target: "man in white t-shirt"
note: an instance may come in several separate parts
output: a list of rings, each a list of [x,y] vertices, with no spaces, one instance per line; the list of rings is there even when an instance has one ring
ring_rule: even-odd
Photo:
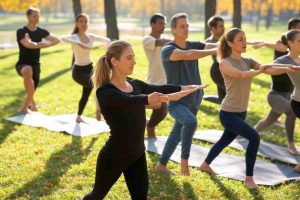
[[[166,84],[166,77],[164,69],[161,58],[161,49],[166,43],[170,41],[169,39],[161,39],[161,35],[164,31],[166,23],[166,17],[159,13],[155,13],[150,19],[151,32],[150,35],[145,36],[143,40],[143,46],[149,63],[148,68],[148,73],[147,80],[149,84],[154,84],[159,85]],[[160,108],[154,109],[151,116],[149,121],[147,123],[147,128],[146,126],[148,138],[155,138],[156,136],[155,131],[155,127],[166,117],[167,113],[167,103],[162,103]]]

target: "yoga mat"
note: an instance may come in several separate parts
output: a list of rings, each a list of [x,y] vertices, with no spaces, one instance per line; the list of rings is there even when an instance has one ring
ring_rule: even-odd
[[[41,127],[51,131],[60,132],[66,132],[74,136],[83,137],[93,135],[111,131],[108,126],[104,121],[98,121],[95,119],[83,116],[82,118],[86,123],[77,123],[76,118],[77,114],[66,114],[54,116],[50,116],[40,113],[36,112],[32,112],[28,114],[23,114],[11,117],[6,119],[6,120],[30,126],[37,127]]]
[[[272,186],[280,184],[286,181],[296,180],[300,180],[300,174],[295,172],[294,172],[293,168],[258,160],[257,160],[255,165],[254,174],[254,178],[257,184],[262,185]],[[222,153],[212,162],[211,166],[218,175],[218,176],[225,177],[232,179],[239,180],[243,181],[245,177],[245,158],[239,156]],[[191,151],[189,161],[189,165],[195,167],[199,167],[202,162],[203,162],[209,151],[209,149],[192,144]],[[166,137],[159,137],[156,139],[145,139],[145,144],[147,151],[155,153],[161,155],[167,139]],[[181,157],[181,148],[179,144],[173,154],[170,160],[180,163]]]
[[[277,160],[288,163],[293,164],[295,164],[300,163],[300,156],[296,155],[293,155],[287,151],[287,147],[285,147],[274,144],[267,142],[261,140],[258,152],[258,154],[271,159],[273,160]],[[223,131],[219,130],[205,130],[201,131],[196,131],[196,132],[192,138],[210,142],[212,143],[216,143],[222,135]],[[246,149],[248,145],[248,140],[243,138],[238,138],[233,141],[229,146],[236,149],[241,150],[246,150]],[[300,152],[300,148],[297,148],[299,152]]]

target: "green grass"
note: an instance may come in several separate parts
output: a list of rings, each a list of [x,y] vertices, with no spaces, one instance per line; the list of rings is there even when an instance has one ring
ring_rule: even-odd
[[[21,78],[16,74],[14,66],[18,56],[17,50],[0,50],[1,65],[0,70],[0,79],[2,84],[0,88],[0,185],[0,199],[77,199],[91,190],[94,181],[96,160],[98,153],[108,138],[108,134],[81,138],[74,137],[60,133],[48,131],[44,129],[18,125],[4,120],[4,118],[14,115],[21,104],[24,96],[24,91]],[[153,169],[159,157],[155,154],[147,153],[148,168],[150,180],[149,199],[237,199],[300,199],[300,182],[293,182],[276,187],[262,187],[257,191],[251,191],[245,188],[242,182],[219,177],[212,177],[193,168],[191,170],[191,177],[175,176],[169,176],[155,173]],[[81,87],[72,80],[70,68],[71,54],[71,47],[65,43],[51,48],[42,50],[42,64],[41,83],[36,94],[36,98],[40,112],[51,115],[76,112],[78,100],[81,94]],[[266,75],[261,75],[253,80],[247,121],[252,125],[265,116],[269,110],[266,98],[271,78]],[[219,106],[208,102],[203,101],[197,117],[198,121],[198,129],[222,129],[218,116]],[[146,80],[147,62],[140,40],[131,40],[134,45],[137,62],[133,76],[142,80]],[[285,27],[277,27],[267,32],[255,33],[250,26],[244,25],[249,40],[264,39],[276,40]],[[265,140],[282,145],[287,144],[283,129],[272,126],[262,133],[261,137]],[[212,83],[206,91],[207,94],[216,94],[216,88],[209,76],[209,70],[211,62],[210,58],[200,59],[200,70],[203,83]],[[107,199],[129,199],[130,197],[123,177],[121,177],[108,194]],[[263,63],[271,63],[273,55],[271,50],[265,49],[255,51],[250,48],[245,56],[250,56]],[[168,135],[174,121],[169,115],[164,122],[157,127],[158,135]],[[95,109],[95,99],[92,95],[84,112],[86,116],[94,117]],[[100,49],[94,49],[93,54],[94,63],[104,51]],[[300,146],[299,122],[297,122],[295,137],[296,143]],[[181,171],[178,164],[170,162],[169,167],[176,172]],[[192,39],[203,39],[201,34],[191,34]],[[228,148],[226,152],[243,155],[241,152]],[[212,144],[194,141],[194,143],[208,147]],[[259,156],[258,159],[267,160]]]

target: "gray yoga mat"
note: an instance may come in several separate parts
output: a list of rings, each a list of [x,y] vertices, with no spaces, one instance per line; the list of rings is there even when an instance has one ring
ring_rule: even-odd
[[[257,184],[262,185],[272,186],[280,184],[284,182],[293,180],[300,179],[300,174],[298,173],[294,172],[293,168],[258,160],[257,160],[255,165],[254,174],[254,178]],[[239,156],[222,153],[212,162],[211,166],[218,175],[219,176],[243,181],[245,177],[245,158]],[[195,167],[199,167],[205,158],[208,153],[209,149],[192,144],[191,151],[189,161],[189,165]],[[147,151],[155,153],[161,155],[163,149],[165,145],[167,138],[163,137],[159,137],[156,139],[145,139],[145,144]],[[181,157],[181,149],[180,145],[178,145],[170,160],[180,163]]]
[[[293,155],[287,151],[287,147],[280,146],[275,144],[269,143],[261,140],[258,152],[258,154],[271,159],[273,160],[277,160],[288,163],[293,164],[295,164],[300,163],[300,156],[298,155]],[[205,130],[201,131],[196,131],[196,132],[192,138],[210,142],[212,143],[216,143],[220,138],[223,132],[224,131],[218,130]],[[238,138],[233,141],[229,146],[236,149],[241,150],[246,150],[248,144],[248,140],[243,138]],[[299,152],[300,152],[300,148],[297,148]]]
[[[82,117],[85,123],[76,123],[76,114],[66,114],[53,116],[49,116],[41,113],[35,112],[31,112],[33,113],[19,115],[8,118],[6,120],[30,126],[37,127],[41,127],[51,131],[60,132],[66,132],[74,136],[82,137],[87,136],[94,135],[110,131],[108,125],[103,121],[98,121],[95,119],[87,117]]]

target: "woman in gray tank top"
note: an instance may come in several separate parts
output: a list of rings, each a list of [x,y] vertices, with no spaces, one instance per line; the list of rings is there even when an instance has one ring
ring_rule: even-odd
[[[223,134],[217,143],[212,147],[205,160],[200,166],[200,170],[209,173],[216,174],[210,167],[210,164],[222,151],[228,145],[239,135],[249,140],[249,144],[246,151],[246,176],[244,182],[245,186],[250,189],[258,187],[253,178],[253,171],[256,159],[257,152],[260,141],[260,138],[257,132],[249,125],[245,121],[250,93],[251,79],[256,76],[262,73],[275,74],[285,73],[289,71],[293,71],[292,66],[288,65],[273,64],[267,65],[262,65],[250,58],[244,58],[240,55],[246,51],[246,46],[247,46],[245,34],[241,29],[236,28],[232,28],[220,39],[219,52],[221,58],[220,67],[221,72],[224,78],[226,89],[226,95],[221,105],[221,109],[219,114],[221,122],[224,128]],[[250,70],[254,68],[254,72]]]

